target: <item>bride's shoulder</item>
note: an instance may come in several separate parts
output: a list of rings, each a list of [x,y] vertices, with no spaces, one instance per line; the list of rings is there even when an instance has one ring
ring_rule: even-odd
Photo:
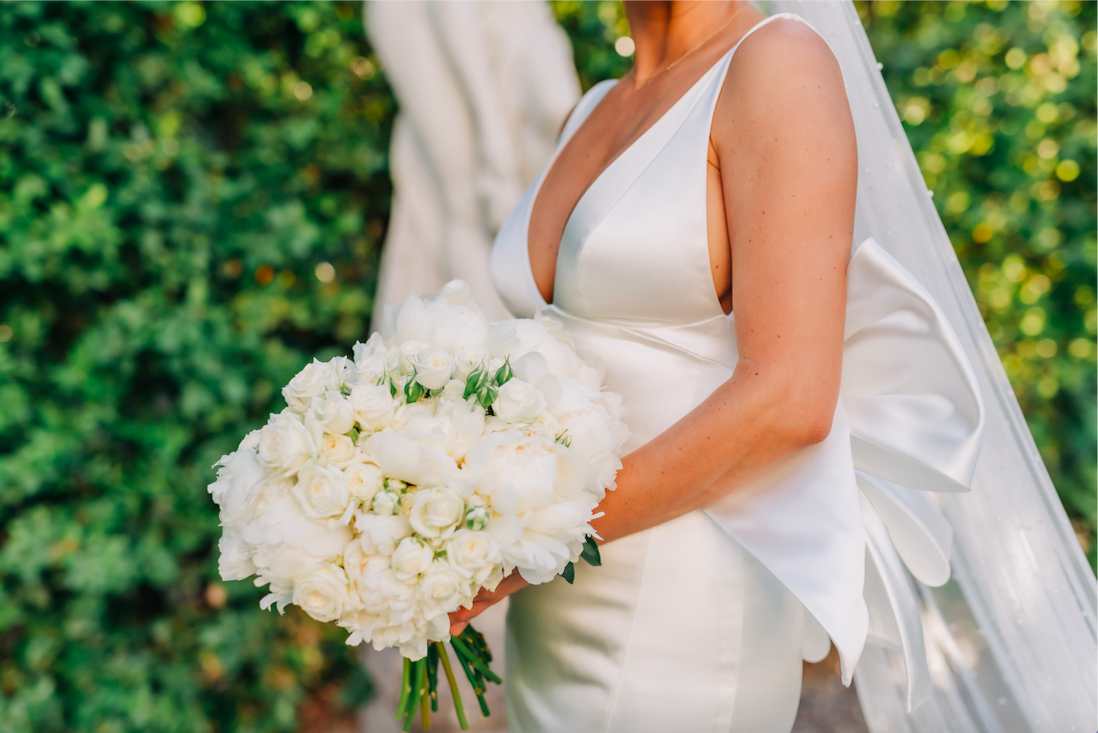
[[[845,127],[850,115],[841,68],[825,39],[797,16],[785,16],[766,23],[744,39],[731,60],[714,125],[715,136],[725,133],[734,134],[738,130],[746,134],[756,134],[759,128],[780,128],[834,124]]]
[[[812,87],[825,94],[845,96],[841,67],[825,40],[805,21],[796,15],[785,15],[766,23],[747,36],[736,51],[729,67],[728,76],[736,88],[747,91],[756,90],[767,90],[773,93],[799,94],[802,90]]]

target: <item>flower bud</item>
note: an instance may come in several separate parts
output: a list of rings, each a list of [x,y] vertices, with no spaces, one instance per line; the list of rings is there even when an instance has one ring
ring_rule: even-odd
[[[487,374],[483,367],[472,372],[469,376],[466,382],[466,386],[463,395],[465,399],[477,393],[487,379]]]
[[[511,379],[514,375],[513,369],[511,367],[508,358],[496,373],[494,382],[497,386],[501,386]]]
[[[400,513],[401,498],[396,492],[386,489],[377,493],[373,498],[372,505],[372,509],[375,514],[383,516],[390,516]]]
[[[490,517],[488,509],[484,507],[477,506],[471,508],[466,512],[464,522],[466,528],[475,531],[481,531],[487,527]]]

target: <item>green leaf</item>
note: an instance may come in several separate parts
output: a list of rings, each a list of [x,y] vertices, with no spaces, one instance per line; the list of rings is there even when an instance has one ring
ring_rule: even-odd
[[[503,386],[508,381],[514,377],[514,373],[509,363],[509,356],[508,358],[496,373],[494,382],[498,386]]]
[[[569,584],[573,584],[575,575],[575,568],[573,563],[570,561],[559,575]]]
[[[601,566],[601,556],[597,545],[592,537],[588,536],[585,540],[581,552],[581,558],[589,564],[596,567]]]

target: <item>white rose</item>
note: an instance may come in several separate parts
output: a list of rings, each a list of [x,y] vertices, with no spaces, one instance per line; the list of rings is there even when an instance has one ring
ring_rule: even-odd
[[[348,578],[343,568],[331,563],[321,563],[309,574],[295,582],[293,592],[293,603],[301,608],[314,619],[323,622],[335,621],[347,610],[351,607]]]
[[[392,556],[392,569],[398,579],[407,581],[413,579],[428,568],[434,559],[434,552],[431,547],[416,537],[407,537],[400,542]]]
[[[484,349],[478,346],[468,344],[459,348],[455,353],[455,364],[457,372],[466,377],[474,371],[481,367],[485,359],[485,353]]]
[[[339,391],[329,391],[320,396],[314,397],[308,409],[308,414],[328,433],[340,435],[344,435],[354,427],[355,417],[351,404]]]
[[[546,402],[540,391],[530,384],[513,377],[500,388],[496,400],[493,404],[493,410],[496,415],[509,422],[531,423],[545,410]]]
[[[308,364],[283,388],[282,393],[290,409],[302,414],[306,410],[313,398],[322,394],[330,388],[330,367],[328,363],[322,363],[315,359],[312,363]]]
[[[351,391],[348,401],[358,422],[371,430],[379,430],[388,426],[392,421],[395,413],[400,404],[393,396],[388,385],[381,385],[365,382],[356,385]]]
[[[345,515],[351,503],[349,484],[341,471],[337,468],[312,465],[304,468],[299,472],[298,483],[293,487],[293,492],[300,502],[303,510],[307,516],[320,519],[338,517]],[[346,516],[349,522],[350,515]]]
[[[356,368],[353,361],[344,356],[337,356],[329,361],[328,380],[328,391],[342,391],[343,388],[354,383],[356,375]]]
[[[419,594],[425,616],[432,616],[456,610],[469,594],[469,582],[463,578],[445,562],[435,562],[424,573],[419,586]]]
[[[451,401],[462,401],[465,387],[465,383],[457,379],[450,379],[444,387],[440,395],[441,399]]]
[[[421,353],[430,347],[430,344],[422,341],[408,340],[400,344],[400,351],[403,368],[409,372],[419,366]]]
[[[415,380],[429,390],[439,390],[449,381],[454,369],[453,358],[446,352],[440,349],[434,349],[422,354],[416,368]]]
[[[494,568],[502,563],[502,557],[498,543],[488,532],[461,529],[454,533],[446,545],[447,560],[458,572],[479,582],[491,574]]]
[[[420,490],[416,495],[409,518],[412,527],[420,536],[428,538],[448,537],[453,532],[456,525],[464,516],[464,503],[457,493],[446,488]]]
[[[383,476],[380,468],[370,463],[355,461],[342,468],[349,487],[350,496],[364,504],[368,505],[374,496],[383,487]]]
[[[294,475],[300,468],[315,458],[318,451],[311,434],[299,416],[292,412],[284,411],[270,417],[268,424],[261,429],[258,450],[258,459],[263,468],[274,477],[280,478]]]
[[[349,436],[326,433],[323,438],[321,445],[321,454],[331,463],[341,467],[355,459],[356,451],[354,443]]]

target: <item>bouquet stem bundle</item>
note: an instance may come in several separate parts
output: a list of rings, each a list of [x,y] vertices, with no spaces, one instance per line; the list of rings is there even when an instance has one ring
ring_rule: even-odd
[[[418,661],[404,660],[401,694],[395,716],[397,720],[404,718],[403,731],[410,731],[418,707],[421,713],[422,728],[430,730],[430,712],[438,712],[438,666],[441,662],[452,695],[459,724],[462,730],[468,730],[469,726],[460,692],[445,645],[441,642],[434,642],[429,646],[427,655]],[[486,690],[486,680],[499,684],[503,681],[488,668],[493,656],[483,636],[468,625],[460,635],[451,637],[451,645],[462,668],[477,697],[482,715],[487,718],[490,714],[484,694]]]

